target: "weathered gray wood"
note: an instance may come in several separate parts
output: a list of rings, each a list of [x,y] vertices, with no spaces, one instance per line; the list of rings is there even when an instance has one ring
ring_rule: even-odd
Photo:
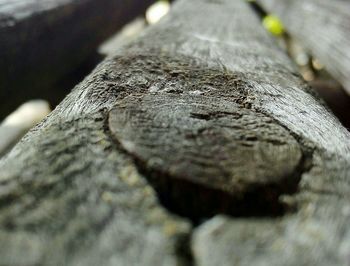
[[[280,17],[288,31],[294,36],[318,59],[323,63],[331,74],[344,86],[348,93],[350,93],[350,24],[350,2],[347,0],[310,0],[306,1],[302,0],[258,0],[258,2],[268,10],[276,14]]]
[[[5,265],[57,264],[78,265],[168,265],[191,263],[198,265],[268,265],[308,265],[312,264],[327,265],[343,265],[348,259],[350,226],[349,197],[350,134],[307,87],[286,55],[260,25],[259,20],[244,1],[181,0],[176,2],[170,15],[148,30],[137,40],[105,61],[70,94],[46,120],[28,134],[0,164],[0,251]],[[196,222],[221,213],[233,215],[216,225],[216,217],[195,228],[191,243],[194,261],[190,260],[187,240],[192,235],[186,216]],[[169,211],[186,217],[176,219]],[[168,207],[166,212],[158,202]]]
[[[302,151],[297,140],[283,127],[264,114],[252,109],[247,89],[249,85],[243,73],[237,72],[224,72],[214,67],[209,67],[205,64],[211,61],[203,61],[179,54],[172,56],[149,55],[123,58],[125,66],[132,70],[145,69],[137,75],[140,80],[151,80],[150,85],[139,85],[143,90],[133,92],[117,101],[110,115],[109,122],[112,135],[128,153],[132,154],[139,165],[144,170],[160,192],[160,196],[168,207],[179,213],[193,218],[210,216],[218,210],[222,209],[232,214],[245,214],[250,211],[266,213],[270,211],[274,213],[280,211],[277,197],[282,193],[293,191],[299,180],[298,172],[303,168],[304,161]],[[212,189],[201,196],[191,193],[182,193],[188,188],[199,190],[206,188]],[[229,205],[224,200],[227,196],[230,201]],[[264,210],[259,209],[259,205],[264,205]],[[208,208],[208,197],[212,207]]]
[[[110,139],[104,127],[106,114],[85,106],[90,110],[81,114],[76,108],[82,103],[87,104],[85,97],[82,102],[70,103],[66,113],[57,110],[41,125],[30,133],[25,140],[14,149],[8,159],[1,163],[0,186],[0,203],[1,207],[0,224],[0,265],[141,265],[180,265],[184,265],[181,249],[186,243],[186,236],[189,230],[189,224],[170,215],[160,206],[152,189],[140,174],[129,156],[123,154]],[[99,81],[101,74],[96,73],[94,84],[90,89],[99,84],[103,87],[103,82]],[[71,96],[76,96],[83,91],[76,90]],[[95,104],[104,107],[99,100]],[[20,150],[27,149],[26,155]]]
[[[132,0],[128,1],[112,0],[21,0],[0,0],[0,7],[0,120],[28,99],[37,98],[43,98],[53,101],[61,94],[52,90],[63,90],[55,83],[64,76],[69,74],[74,70],[96,51],[99,44],[110,35],[133,18],[142,13],[153,0]],[[67,92],[63,91],[63,95]]]

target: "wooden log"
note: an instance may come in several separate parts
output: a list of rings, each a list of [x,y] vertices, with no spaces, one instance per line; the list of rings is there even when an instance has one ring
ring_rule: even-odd
[[[290,60],[260,25],[259,20],[244,1],[178,0],[170,14],[123,50],[108,58],[53,111],[50,116],[27,135],[0,163],[0,256],[4,265],[64,264],[69,265],[222,265],[313,265],[343,265],[348,258],[350,213],[349,208],[350,134],[303,82]],[[217,225],[217,214],[231,215]],[[190,219],[195,227],[202,222],[200,227],[191,229]]]
[[[309,51],[313,55],[323,63],[327,69],[344,87],[350,94],[350,53],[349,49],[350,45],[350,2],[346,0],[335,0],[331,1],[325,0],[312,0],[308,1],[298,0],[258,0],[257,2],[267,9],[280,17],[288,31],[300,41]]]
[[[19,105],[32,98],[44,98],[55,102],[57,95],[66,95],[66,90],[61,93],[54,91],[54,85],[57,90],[63,90],[55,83],[72,72],[96,51],[100,43],[118,29],[132,19],[143,12],[152,0],[141,1],[137,0],[126,1],[114,0],[75,0],[41,1],[34,0],[16,1],[0,0],[0,7],[0,119],[2,119]]]

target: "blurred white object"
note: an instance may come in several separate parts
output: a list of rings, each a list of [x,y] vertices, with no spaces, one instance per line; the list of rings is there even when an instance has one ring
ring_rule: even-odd
[[[146,19],[149,24],[153,24],[157,23],[160,19],[168,13],[170,9],[170,3],[167,1],[158,1],[149,7],[146,12]]]
[[[41,100],[32,100],[22,105],[15,111],[6,118],[0,125],[0,156],[4,155],[24,134],[31,128],[38,123],[50,113],[50,108],[48,102]]]
[[[146,25],[144,18],[138,18],[126,25],[117,33],[103,43],[102,43],[98,49],[99,54],[101,54],[107,56],[112,54],[123,46],[127,44],[136,38],[145,29]]]

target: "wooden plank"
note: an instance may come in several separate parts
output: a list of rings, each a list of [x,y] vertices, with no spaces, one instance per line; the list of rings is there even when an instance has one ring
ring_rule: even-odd
[[[348,257],[350,227],[348,210],[350,159],[350,134],[311,91],[297,73],[295,66],[260,25],[259,20],[245,2],[226,0],[215,1],[195,0],[180,0],[175,3],[170,15],[148,30],[138,39],[105,61],[58,106],[45,121],[27,135],[0,163],[0,254],[4,264],[21,264],[25,258],[33,264],[100,265],[228,265],[243,262],[247,265],[311,265],[343,265]],[[215,214],[227,214],[227,231],[211,230]]]
[[[53,101],[60,93],[53,90],[62,90],[56,83],[63,77],[71,73],[96,51],[98,46],[103,40],[129,21],[143,12],[148,5],[154,1],[149,0],[145,1],[135,0],[126,1],[114,0],[61,0],[57,1],[29,0],[22,1],[14,0],[0,0],[0,7],[0,120],[26,100],[34,98],[43,98]]]
[[[288,31],[294,36],[318,59],[325,65],[328,70],[344,87],[350,94],[350,49],[350,2],[346,0],[310,0],[306,1],[300,0],[258,0],[258,2],[268,10],[274,13],[280,17]]]

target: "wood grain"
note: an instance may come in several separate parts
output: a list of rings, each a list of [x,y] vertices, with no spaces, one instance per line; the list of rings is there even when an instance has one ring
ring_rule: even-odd
[[[300,41],[309,51],[313,55],[323,63],[327,69],[344,87],[349,94],[350,92],[350,34],[350,2],[346,0],[334,0],[330,1],[324,0],[312,0],[308,1],[296,0],[258,0],[258,2],[268,10],[274,13],[280,17],[288,31]]]
[[[0,251],[5,265],[27,265],[22,255],[25,249],[32,264],[101,265],[328,265],[346,265],[349,256],[350,214],[349,207],[350,135],[323,103],[306,85],[287,56],[261,26],[259,20],[245,2],[226,0],[176,1],[170,15],[148,30],[138,39],[106,60],[58,106],[50,116],[27,135],[6,158],[0,161]]]

